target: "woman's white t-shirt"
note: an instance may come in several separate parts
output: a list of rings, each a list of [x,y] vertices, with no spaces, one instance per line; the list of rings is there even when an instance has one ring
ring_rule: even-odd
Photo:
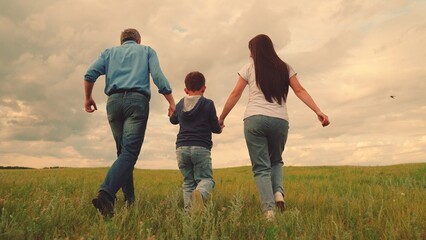
[[[251,62],[242,67],[238,73],[242,78],[248,82],[249,88],[249,97],[248,102],[244,116],[244,119],[251,116],[256,115],[263,115],[283,119],[288,121],[289,120],[286,103],[283,101],[281,105],[273,99],[272,103],[266,100],[263,93],[256,83],[255,75],[254,62]],[[287,64],[289,72],[289,79],[296,74],[296,73],[291,66]]]

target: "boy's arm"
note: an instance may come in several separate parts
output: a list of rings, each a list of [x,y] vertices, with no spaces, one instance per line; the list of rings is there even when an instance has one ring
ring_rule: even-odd
[[[176,106],[176,108],[173,112],[169,119],[171,123],[175,125],[178,124],[179,124],[179,122],[177,114],[178,110],[177,109],[179,108],[178,104],[179,106],[179,102]]]
[[[214,104],[214,103],[212,100],[210,107],[210,114],[211,128],[213,133],[215,133],[220,134],[222,131],[222,127],[220,126],[216,111]]]

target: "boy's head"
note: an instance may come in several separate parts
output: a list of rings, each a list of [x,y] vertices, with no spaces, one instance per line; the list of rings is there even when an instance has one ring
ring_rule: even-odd
[[[197,71],[195,71],[187,74],[187,75],[185,78],[185,84],[186,90],[193,92],[197,91],[201,91],[203,92],[205,88],[205,78],[203,74]]]

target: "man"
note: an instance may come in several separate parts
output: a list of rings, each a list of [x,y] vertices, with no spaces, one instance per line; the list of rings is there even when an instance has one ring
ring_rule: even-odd
[[[114,203],[117,191],[121,188],[127,205],[130,206],[135,200],[133,180],[133,169],[139,155],[144,138],[149,113],[150,87],[150,74],[159,91],[169,103],[168,116],[172,114],[175,108],[175,104],[171,89],[168,81],[162,73],[156,53],[151,47],[142,45],[139,32],[135,29],[125,29],[121,34],[121,45],[106,49],[90,67],[84,77],[85,103],[85,111],[91,113],[98,109],[92,97],[93,85],[100,75],[105,75],[105,94],[109,96],[106,108],[108,119],[116,145],[118,157],[109,170],[96,198],[92,200],[93,205],[105,216],[112,216],[114,212]]]

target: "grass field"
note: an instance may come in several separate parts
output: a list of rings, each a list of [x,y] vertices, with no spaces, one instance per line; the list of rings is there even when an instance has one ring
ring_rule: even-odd
[[[0,170],[0,239],[246,239],[426,239],[426,164],[408,164],[402,165],[374,167],[284,167],[284,175],[287,209],[284,213],[278,214],[273,222],[268,222],[263,218],[250,167],[244,167],[214,170],[216,185],[203,214],[192,216],[182,210],[181,176],[178,171],[168,170],[134,170],[137,203],[130,209],[125,208],[121,191],[117,194],[116,213],[112,219],[105,219],[91,206],[91,200],[95,195],[107,169],[68,169]]]

